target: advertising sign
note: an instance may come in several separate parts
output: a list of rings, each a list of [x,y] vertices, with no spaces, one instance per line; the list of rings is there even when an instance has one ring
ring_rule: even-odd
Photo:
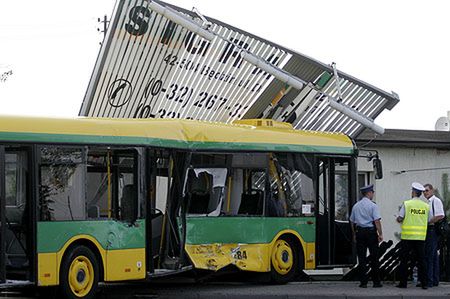
[[[241,117],[255,102],[273,80],[272,76],[244,60],[239,53],[243,49],[280,68],[290,59],[292,55],[274,46],[227,27],[212,23],[208,29],[216,35],[211,41],[207,40],[153,11],[149,6],[149,1],[136,0],[118,1],[107,38],[104,43],[80,113],[87,116],[129,118],[170,118],[203,119],[214,121],[228,122]],[[200,25],[205,25],[200,17],[186,16]]]

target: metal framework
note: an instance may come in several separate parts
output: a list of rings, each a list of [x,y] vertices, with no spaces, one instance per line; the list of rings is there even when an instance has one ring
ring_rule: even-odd
[[[298,129],[343,132],[354,138],[362,131],[362,124],[355,119],[362,117],[370,124],[385,109],[392,109],[400,100],[395,93],[390,94],[308,57],[211,18],[205,18],[196,10],[192,12],[159,1],[139,0],[121,0],[117,3],[106,39],[102,47],[80,111],[81,116],[127,118],[181,118],[228,122],[243,118],[271,118],[292,123]],[[330,102],[340,107],[345,114],[337,110]],[[339,76],[339,85],[335,82]]]

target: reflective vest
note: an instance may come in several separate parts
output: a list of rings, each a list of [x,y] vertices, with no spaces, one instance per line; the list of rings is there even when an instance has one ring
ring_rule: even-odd
[[[419,199],[412,199],[404,202],[405,214],[401,227],[402,228],[401,239],[406,240],[425,240],[427,231],[428,220],[429,210],[429,205],[423,201]]]

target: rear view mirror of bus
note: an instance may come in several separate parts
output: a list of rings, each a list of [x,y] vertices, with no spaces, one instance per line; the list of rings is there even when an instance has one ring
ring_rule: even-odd
[[[374,158],[373,161],[373,166],[375,174],[375,179],[382,179],[383,177],[382,163],[380,159],[378,158]]]

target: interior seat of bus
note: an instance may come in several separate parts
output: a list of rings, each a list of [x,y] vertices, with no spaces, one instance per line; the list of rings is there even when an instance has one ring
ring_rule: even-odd
[[[132,184],[128,184],[123,187],[122,191],[122,195],[120,203],[121,209],[121,220],[130,220],[134,219],[135,203],[134,199],[136,196],[136,186]]]
[[[252,189],[242,194],[238,214],[253,215],[262,215],[263,207],[263,197],[264,195],[262,190],[254,189]]]
[[[204,214],[208,213],[208,209],[210,201],[211,196],[211,192],[213,181],[212,176],[206,172],[200,172],[197,176],[194,170],[191,169],[188,174],[188,182],[190,189],[190,197],[189,208],[188,210],[190,214]]]

